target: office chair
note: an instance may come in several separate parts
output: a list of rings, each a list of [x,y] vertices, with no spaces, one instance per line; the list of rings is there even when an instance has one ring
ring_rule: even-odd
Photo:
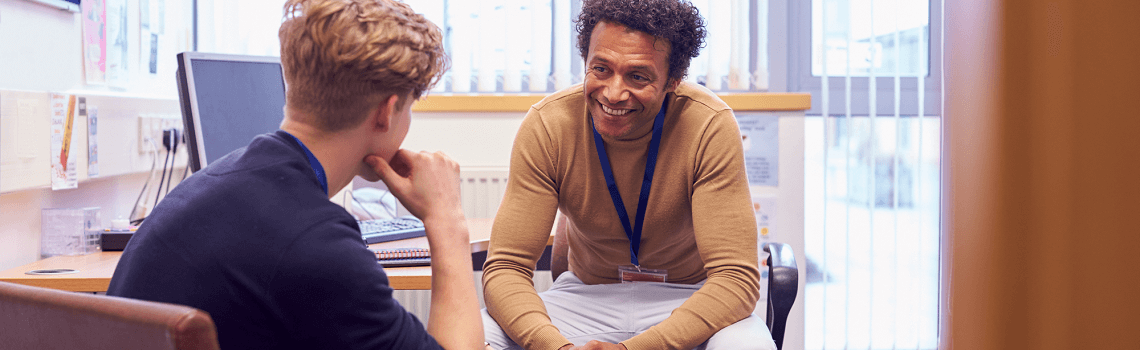
[[[787,243],[766,243],[762,245],[764,251],[769,253],[767,260],[768,272],[767,309],[766,324],[778,349],[781,349],[789,313],[798,293],[798,271],[793,250]]]
[[[782,349],[782,345],[789,313],[798,293],[798,269],[792,248],[787,243],[766,243],[761,246],[764,251],[770,253],[767,259],[768,277],[766,316],[766,324],[778,349]],[[564,234],[566,222],[564,217],[560,213],[556,221],[555,233],[552,244],[547,247],[537,263],[536,270],[550,270],[553,280],[568,269],[568,243]],[[485,243],[478,246],[473,254],[473,269],[480,272],[485,261],[489,244]]]
[[[18,349],[132,349],[219,350],[214,323],[207,313],[191,307],[115,297],[76,293],[0,282],[0,333],[0,347]]]

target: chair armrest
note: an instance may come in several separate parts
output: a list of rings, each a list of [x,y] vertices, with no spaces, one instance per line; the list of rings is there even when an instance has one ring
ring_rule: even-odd
[[[788,315],[798,293],[798,271],[793,250],[787,243],[766,243],[762,246],[764,251],[770,254],[767,260],[768,270],[769,270],[767,300],[767,312],[766,323],[773,337],[778,349],[782,348],[782,343],[784,336]]]
[[[484,239],[471,242],[472,254],[473,271],[482,271],[489,251],[489,239]],[[552,235],[548,240],[548,242],[542,255],[537,262],[535,270],[538,271],[542,271],[551,270],[552,246],[554,238]]]

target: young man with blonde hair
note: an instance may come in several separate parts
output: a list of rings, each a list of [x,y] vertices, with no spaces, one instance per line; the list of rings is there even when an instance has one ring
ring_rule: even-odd
[[[157,206],[125,250],[107,294],[193,306],[209,313],[215,322],[222,349],[483,349],[483,335],[471,271],[469,237],[459,200],[458,165],[441,153],[410,152],[399,148],[409,128],[411,104],[436,83],[447,66],[440,30],[401,2],[387,0],[289,0],[285,6],[285,20],[280,28],[281,58],[288,89],[281,130],[256,137],[248,146],[233,152],[190,177]],[[328,199],[357,175],[372,181],[382,180],[409,211],[424,222],[433,256],[431,315],[426,329],[394,300],[386,274],[363,242],[354,217]]]

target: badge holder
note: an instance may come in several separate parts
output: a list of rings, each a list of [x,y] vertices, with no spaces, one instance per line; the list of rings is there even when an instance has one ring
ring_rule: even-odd
[[[661,269],[653,269],[641,268],[638,266],[619,266],[619,276],[623,284],[624,283],[649,282],[666,282],[667,270]]]

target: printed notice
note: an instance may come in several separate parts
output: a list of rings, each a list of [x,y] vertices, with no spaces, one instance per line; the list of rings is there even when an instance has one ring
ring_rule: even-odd
[[[107,38],[106,45],[106,69],[107,85],[115,87],[126,87],[129,73],[129,50],[130,46],[128,32],[128,8],[124,0],[106,0],[106,34]]]
[[[88,177],[99,177],[97,132],[98,130],[98,110],[96,106],[87,106],[87,111],[88,133],[87,137],[88,145]]]
[[[77,101],[75,95],[51,94],[50,102],[51,108],[51,154],[52,164],[51,168],[52,188],[54,190],[77,188],[78,178],[74,153],[72,147],[74,123],[77,112]]]
[[[83,42],[85,75],[87,84],[105,84],[107,70],[106,63],[107,55],[106,48],[106,10],[104,0],[88,0],[81,3],[82,13]]]
[[[741,132],[744,149],[745,163],[748,180],[750,185],[759,186],[778,186],[778,116],[748,115],[737,115],[737,121]]]
[[[776,216],[776,209],[777,197],[773,196],[752,196],[752,203],[758,230],[758,241],[762,244],[768,242],[772,242],[772,235],[775,230]]]

